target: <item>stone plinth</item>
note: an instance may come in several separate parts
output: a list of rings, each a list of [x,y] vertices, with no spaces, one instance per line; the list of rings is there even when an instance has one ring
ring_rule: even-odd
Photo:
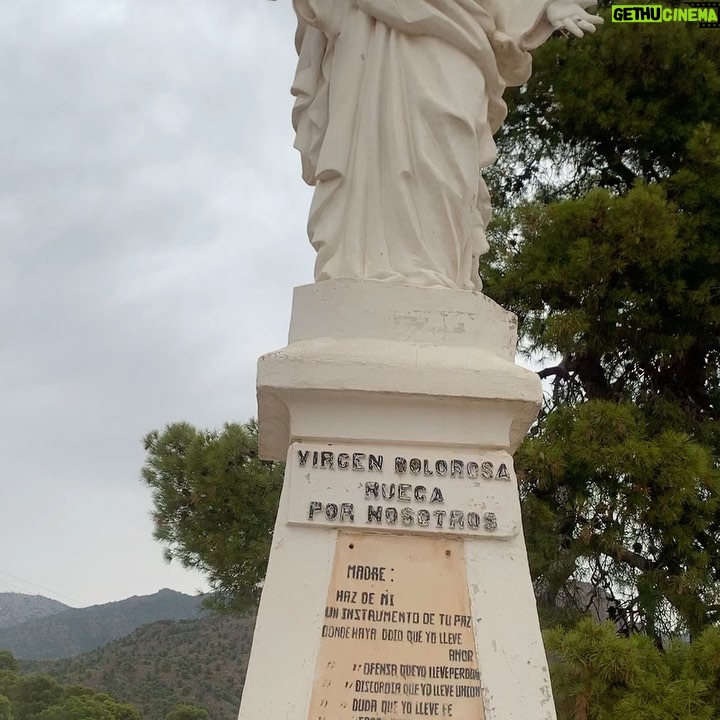
[[[295,289],[289,346],[259,359],[258,388],[261,454],[267,459],[287,459],[287,468],[239,720],[358,720],[362,718],[409,720],[428,716],[509,720],[550,720],[555,717],[522,533],[517,487],[511,455],[536,415],[542,393],[537,375],[514,364],[516,319],[481,294],[443,289],[424,289],[379,282],[329,281]]]

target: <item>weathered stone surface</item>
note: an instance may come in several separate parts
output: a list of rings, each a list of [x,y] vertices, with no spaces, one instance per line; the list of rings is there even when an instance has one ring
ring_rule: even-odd
[[[300,439],[326,441],[362,439],[475,447],[481,437],[483,446],[513,451],[537,414],[540,382],[535,374],[514,364],[516,318],[480,293],[431,289],[373,282],[328,281],[296,289],[288,347],[261,357],[258,367],[258,390],[261,456],[271,459],[284,459],[290,442]]]
[[[555,716],[521,527],[518,489],[510,455],[536,415],[542,393],[537,375],[514,364],[515,319],[479,294],[369,282],[329,281],[296,291],[289,346],[261,358],[257,377],[262,450],[267,457],[287,459],[287,470],[239,720],[348,719],[416,720],[427,717],[473,717],[488,720],[553,720]],[[396,611],[420,614],[417,627],[399,627],[396,616],[379,614],[397,582]],[[375,678],[377,665],[412,665],[426,678]],[[409,630],[415,633],[437,632],[434,642],[410,644],[392,630]],[[433,613],[468,619],[469,626],[431,627]],[[446,577],[443,562],[450,550],[453,568]],[[348,560],[356,549],[359,562]]]

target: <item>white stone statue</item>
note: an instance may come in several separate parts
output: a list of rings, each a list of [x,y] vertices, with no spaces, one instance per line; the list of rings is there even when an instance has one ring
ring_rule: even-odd
[[[603,20],[584,11],[593,0],[293,0],[299,23],[296,41],[300,59],[292,93],[297,97],[293,117],[306,182],[316,187],[307,228],[317,254],[315,281],[344,278],[384,280],[416,286],[481,289],[477,260],[488,248],[484,233],[491,214],[489,195],[480,170],[495,160],[493,136],[507,113],[502,98],[504,87],[523,84],[531,75],[530,49],[542,44],[557,27],[582,37]]]

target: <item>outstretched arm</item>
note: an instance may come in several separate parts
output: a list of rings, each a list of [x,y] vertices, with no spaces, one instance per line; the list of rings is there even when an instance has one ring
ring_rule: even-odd
[[[596,0],[553,0],[548,6],[546,12],[548,21],[557,29],[566,30],[578,37],[583,37],[584,33],[594,33],[597,25],[604,23],[603,18],[586,12],[585,8],[596,4]]]

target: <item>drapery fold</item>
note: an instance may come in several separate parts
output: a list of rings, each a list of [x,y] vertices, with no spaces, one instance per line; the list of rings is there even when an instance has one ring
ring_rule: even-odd
[[[293,93],[296,97],[293,120],[305,181],[316,186],[308,224],[309,238],[318,253],[315,280],[346,277],[385,280],[425,286],[478,289],[477,258],[488,249],[484,231],[490,216],[490,201],[479,170],[493,162],[496,153],[492,135],[506,115],[502,95],[505,85],[523,83],[531,74],[528,48],[543,41],[553,30],[543,20],[547,0],[506,0],[524,8],[522,19],[513,14],[511,23],[492,1],[464,0],[294,0],[299,21],[296,39],[299,58]]]

